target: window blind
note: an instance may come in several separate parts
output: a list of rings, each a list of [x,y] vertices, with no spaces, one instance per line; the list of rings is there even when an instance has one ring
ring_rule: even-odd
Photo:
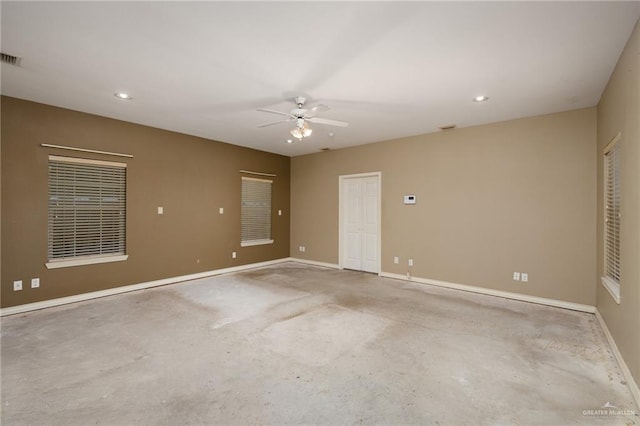
[[[616,282],[620,282],[620,227],[621,223],[620,200],[620,163],[619,144],[614,144],[612,148],[605,154],[605,275]]]
[[[270,180],[246,177],[242,177],[241,214],[241,243],[265,243],[272,242],[271,235],[271,223],[272,181]]]
[[[49,156],[48,256],[50,261],[71,259],[80,257],[125,254],[126,232],[126,164],[53,156]]]

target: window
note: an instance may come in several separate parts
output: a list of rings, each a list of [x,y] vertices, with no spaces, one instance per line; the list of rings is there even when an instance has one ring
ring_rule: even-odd
[[[241,214],[241,246],[247,246],[273,243],[271,236],[271,217],[272,181],[270,180],[246,177],[242,177]]]
[[[621,276],[620,257],[621,213],[620,206],[621,202],[620,195],[620,144],[619,146],[620,133],[606,147],[604,153],[604,242],[604,275],[602,278],[602,282],[617,303],[620,303],[620,280]]]
[[[48,268],[53,268],[125,260],[126,226],[126,164],[66,157],[49,156],[48,171],[49,192],[48,217]]]

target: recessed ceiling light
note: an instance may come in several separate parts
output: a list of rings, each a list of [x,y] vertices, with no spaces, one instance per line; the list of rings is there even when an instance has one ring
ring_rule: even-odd
[[[286,142],[288,144],[292,144],[293,142],[293,140],[289,139],[287,139]]]
[[[478,95],[480,96],[477,96],[473,99],[475,103],[476,102],[483,102],[488,100],[489,99],[488,97],[483,95]]]
[[[120,99],[125,100],[131,100],[132,98],[129,94],[122,92],[116,92],[118,93],[114,93],[114,97],[115,96]]]

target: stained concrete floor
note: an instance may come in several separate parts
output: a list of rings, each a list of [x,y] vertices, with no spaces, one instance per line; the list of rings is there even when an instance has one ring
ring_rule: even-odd
[[[1,338],[2,425],[39,425],[332,424],[509,425],[640,424],[638,415],[595,416],[584,410],[601,410],[606,403],[639,413],[594,315],[388,279],[368,274],[288,263],[274,266],[99,299],[3,318]]]

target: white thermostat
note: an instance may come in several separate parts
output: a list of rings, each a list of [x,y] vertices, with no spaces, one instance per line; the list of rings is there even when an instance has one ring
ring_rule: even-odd
[[[416,204],[416,196],[414,195],[405,195],[404,198],[404,204]]]

